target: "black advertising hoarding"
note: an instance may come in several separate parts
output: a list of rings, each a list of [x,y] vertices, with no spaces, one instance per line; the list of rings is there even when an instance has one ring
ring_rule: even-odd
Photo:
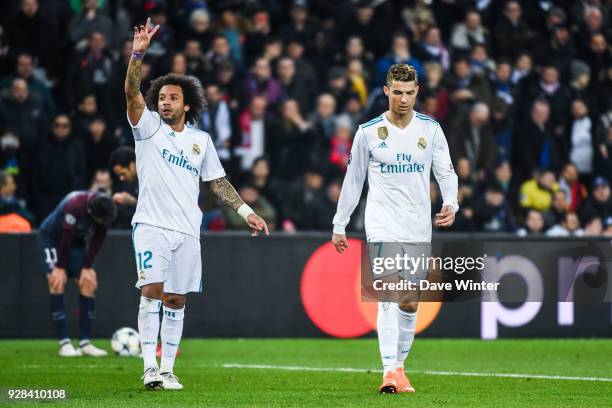
[[[361,301],[361,239],[351,238],[349,251],[342,255],[336,254],[326,234],[274,235],[255,239],[243,234],[209,234],[202,238],[204,294],[189,294],[184,332],[187,337],[356,337],[374,335],[376,303]],[[493,298],[488,294],[484,301],[481,293],[448,291],[438,301],[420,303],[417,330],[422,337],[478,337],[490,339],[502,337],[612,337],[611,303],[609,298],[610,242],[605,240],[518,240],[513,237],[498,237],[493,241],[484,235],[434,235],[433,246],[439,253],[457,257],[469,248],[473,255],[488,255],[488,269],[495,268],[502,283],[499,287],[512,289]],[[0,301],[1,337],[53,337],[46,282],[36,250],[36,235],[0,235],[0,252],[5,293]],[[96,262],[99,284],[96,302],[95,336],[108,337],[120,326],[136,327],[139,293],[134,287],[137,276],[133,249],[129,233],[111,231]],[[74,285],[69,285],[66,298],[69,327],[75,333],[77,296]]]

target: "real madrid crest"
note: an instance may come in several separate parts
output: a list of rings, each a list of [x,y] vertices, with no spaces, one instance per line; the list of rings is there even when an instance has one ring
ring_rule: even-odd
[[[383,126],[378,128],[378,136],[381,140],[385,140],[388,136],[388,131],[387,127]]]
[[[427,143],[424,137],[420,137],[417,142],[417,147],[422,150],[423,150],[427,147]]]
[[[193,144],[192,149],[193,153],[197,155],[201,154],[200,153],[200,148],[198,144]]]

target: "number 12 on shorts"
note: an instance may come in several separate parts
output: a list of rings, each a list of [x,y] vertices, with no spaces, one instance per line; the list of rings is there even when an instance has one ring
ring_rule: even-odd
[[[150,251],[146,251],[142,252],[137,252],[137,257],[138,269],[140,270],[152,268],[151,262],[152,256],[152,252]]]

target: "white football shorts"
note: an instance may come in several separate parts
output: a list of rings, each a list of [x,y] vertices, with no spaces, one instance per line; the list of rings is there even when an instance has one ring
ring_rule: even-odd
[[[135,286],[139,289],[148,284],[164,282],[163,293],[185,294],[192,292],[202,292],[202,268],[200,240],[193,236],[179,232],[147,224],[137,223],[132,227],[132,236],[135,252],[137,271],[137,281]]]

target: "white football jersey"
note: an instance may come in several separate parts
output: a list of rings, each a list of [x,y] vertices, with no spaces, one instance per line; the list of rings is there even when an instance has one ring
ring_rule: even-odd
[[[405,128],[401,129],[392,124],[384,113],[359,127],[354,138],[348,167],[344,180],[336,214],[333,220],[335,234],[344,234],[351,215],[358,203],[366,175],[369,185],[365,214],[365,228],[368,241],[393,242],[430,242],[432,233],[430,187],[430,176],[432,169],[442,194],[444,205],[451,205],[455,212],[458,210],[457,198],[458,188],[458,179],[453,167],[446,138],[439,124],[429,117],[414,111],[413,118]]]
[[[138,201],[132,224],[143,223],[185,233],[199,238],[203,213],[198,206],[199,188],[199,180],[208,181],[225,176],[225,172],[221,164],[210,136],[202,130],[187,126],[180,132],[175,131],[163,121],[158,113],[145,108],[139,122],[135,125],[130,123],[135,140],[136,163],[139,185]]]

